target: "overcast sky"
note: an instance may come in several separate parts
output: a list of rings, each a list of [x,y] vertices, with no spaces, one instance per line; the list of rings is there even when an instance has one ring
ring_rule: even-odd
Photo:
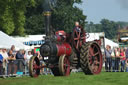
[[[110,20],[119,21],[127,21],[128,23],[128,0],[83,0],[83,4],[78,6],[83,10],[83,12],[86,16],[87,14],[87,20],[85,21],[91,21],[95,23],[99,23],[101,20],[101,19],[105,18]]]

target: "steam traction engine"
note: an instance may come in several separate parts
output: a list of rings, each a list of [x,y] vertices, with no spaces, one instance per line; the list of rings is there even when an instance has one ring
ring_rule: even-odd
[[[34,56],[30,59],[29,66],[29,68],[30,76],[35,77],[37,77],[40,73],[40,69],[43,68],[47,67],[51,69],[51,70],[55,77],[56,76],[66,76],[70,75],[72,68],[82,68],[83,72],[86,74],[98,74],[101,72],[102,66],[102,55],[99,44],[98,43],[94,41],[90,42],[86,42],[86,33],[82,27],[77,24],[75,28],[73,29],[72,33],[66,33],[62,30],[58,31],[55,33],[53,33],[51,28],[50,27],[51,12],[49,11],[45,11],[44,14],[45,18],[46,32],[45,42],[40,48],[40,52],[43,59],[46,64],[45,66],[40,65],[40,59],[39,61],[38,57]]]

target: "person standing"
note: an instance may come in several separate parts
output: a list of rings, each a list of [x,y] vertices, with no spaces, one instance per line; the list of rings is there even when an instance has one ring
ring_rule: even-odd
[[[15,49],[15,45],[12,45],[10,49],[11,53],[11,55],[14,56],[12,57],[16,59],[13,59],[13,63],[14,63],[12,67],[14,67],[13,71],[13,75],[16,75],[17,70],[17,66],[16,53],[17,53]],[[11,66],[11,65],[10,64],[10,66]]]
[[[119,72],[119,68],[120,58],[120,48],[116,48],[118,49],[115,49],[115,71],[118,72]]]
[[[111,54],[112,60],[112,72],[115,72],[115,49],[113,49]]]
[[[126,57],[125,56],[125,52],[123,48],[122,47],[120,54],[121,66],[121,72],[124,72],[125,65],[125,61]]]
[[[128,60],[127,58],[125,62],[126,64],[126,72],[128,72]]]
[[[112,51],[110,46],[108,45],[107,44],[105,51],[105,68],[106,72],[111,72],[112,59],[111,56]]]
[[[31,51],[28,51],[28,53],[26,57],[27,61],[28,63],[30,59],[32,56],[33,56]]]
[[[23,68],[25,65],[24,52],[24,50],[19,50],[16,55],[17,65],[18,68],[18,72],[23,72]]]
[[[126,56],[126,59],[128,59],[128,46],[125,52]]]
[[[7,50],[5,49],[6,48],[2,49],[3,54],[2,52],[3,60],[3,64],[4,74],[7,75],[7,69],[8,57]]]
[[[13,54],[12,50],[9,50],[8,55],[8,63],[9,61],[8,66],[8,75],[12,75],[16,74],[16,70],[14,61],[16,60],[15,56]]]
[[[0,47],[0,75],[4,74],[2,73],[3,71],[3,65],[2,67],[3,62],[2,49]]]

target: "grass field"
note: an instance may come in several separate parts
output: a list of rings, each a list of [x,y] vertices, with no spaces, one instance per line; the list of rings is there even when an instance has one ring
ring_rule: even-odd
[[[41,75],[37,78],[25,77],[27,76],[16,78],[8,78],[4,79],[0,78],[0,85],[127,85],[128,83],[128,73],[126,72],[122,73],[124,72],[102,72],[101,74],[97,75],[84,75],[84,73],[72,73],[70,76],[66,77],[55,77],[51,75]]]

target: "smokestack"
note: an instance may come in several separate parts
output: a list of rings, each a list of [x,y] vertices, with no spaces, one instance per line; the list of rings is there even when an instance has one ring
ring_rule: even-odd
[[[50,29],[51,21],[51,11],[46,11],[44,12],[45,20],[45,28],[46,36],[50,37],[50,34],[52,29]]]
[[[50,37],[51,29],[50,30],[51,20],[51,12],[50,1],[48,0],[44,0],[42,4],[43,10],[43,14],[45,17],[45,32],[47,37]]]

